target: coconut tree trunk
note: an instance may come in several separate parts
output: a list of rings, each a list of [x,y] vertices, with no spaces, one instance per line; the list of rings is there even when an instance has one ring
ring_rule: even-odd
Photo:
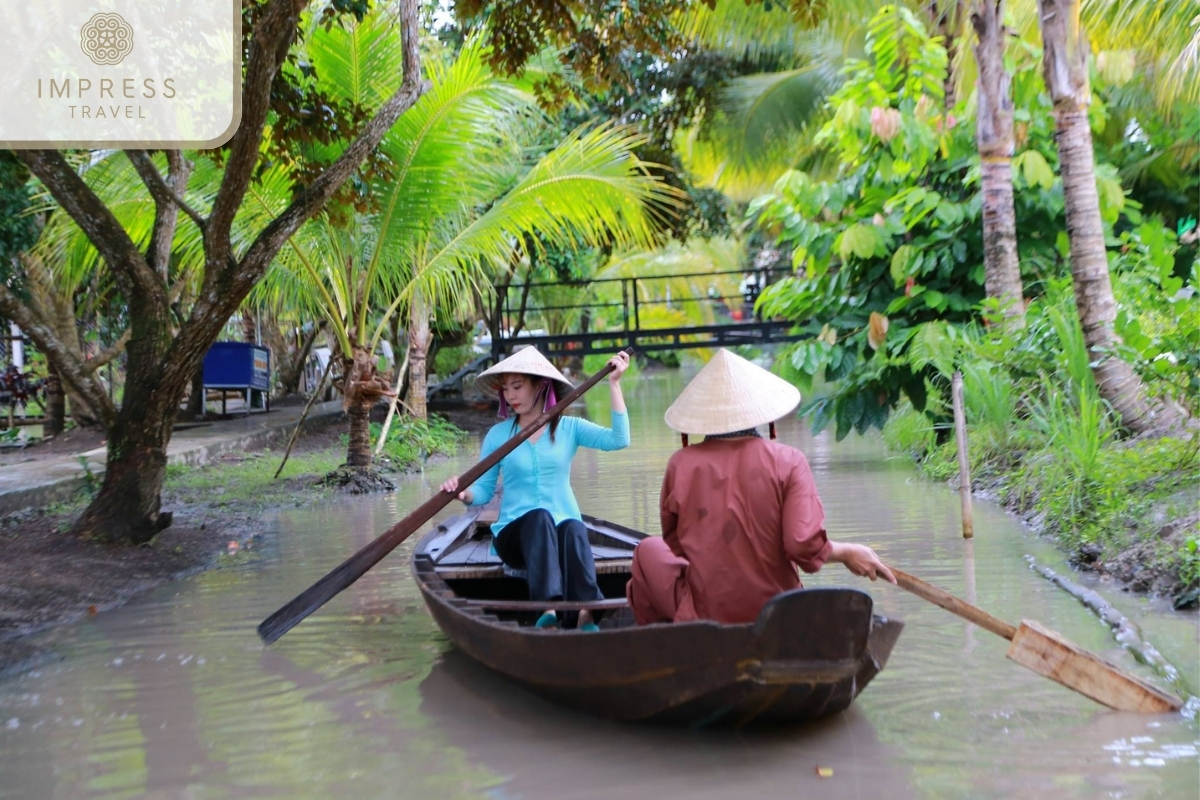
[[[1011,96],[1011,77],[1004,68],[1005,32],[1003,24],[1003,0],[977,0],[971,19],[977,35],[975,50],[978,68],[976,141],[981,160],[981,173],[985,284],[987,296],[1000,302],[1007,328],[1017,329],[1024,326],[1023,289],[1017,251],[1017,240],[1011,164],[1014,150],[1013,108]]]
[[[414,297],[410,311],[409,336],[409,371],[408,406],[412,415],[416,418],[423,420],[427,418],[426,394],[427,356],[431,337],[430,328],[430,310],[418,292]]]
[[[1091,98],[1087,67],[1088,47],[1079,21],[1079,0],[1038,0],[1038,7],[1044,46],[1043,75],[1053,102],[1057,145],[1062,178],[1075,300],[1086,344],[1093,357],[1093,371],[1101,396],[1109,402],[1125,427],[1136,434],[1152,429],[1154,421],[1140,377],[1113,349],[1120,343],[1114,329],[1116,308],[1109,272],[1094,169],[1094,154],[1087,110]]]
[[[61,380],[54,369],[50,368],[43,387],[45,394],[45,420],[43,426],[43,435],[47,437],[61,434],[65,426],[65,397]]]
[[[345,377],[344,390],[344,405],[349,421],[349,439],[346,457],[346,466],[351,468],[365,470],[371,466],[371,456],[369,422],[371,402],[365,399],[362,389],[362,381],[366,353],[359,348],[355,348],[354,359],[343,359],[342,370]]]
[[[350,406],[347,414],[349,421],[349,441],[346,459],[346,466],[355,469],[365,470],[370,468],[372,461],[371,456],[369,424],[370,405],[362,402],[357,402]]]
[[[342,358],[343,390],[343,406],[349,419],[349,440],[346,459],[346,467],[367,471],[372,465],[371,442],[369,427],[371,409],[380,398],[391,395],[390,388],[384,378],[377,374],[372,354],[365,347],[354,345],[352,358]]]

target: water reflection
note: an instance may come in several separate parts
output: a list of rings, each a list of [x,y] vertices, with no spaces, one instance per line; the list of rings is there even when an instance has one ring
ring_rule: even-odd
[[[888,666],[849,711],[822,724],[767,734],[702,734],[604,723],[553,708],[454,653],[428,617],[407,572],[408,543],[269,650],[258,645],[254,625],[428,496],[442,479],[475,461],[468,455],[410,479],[393,496],[340,501],[280,513],[266,542],[235,566],[163,588],[120,610],[50,632],[39,639],[59,660],[0,684],[0,798],[348,796],[429,798],[744,797],[781,798],[1198,797],[1197,727],[1181,717],[1150,718],[1111,713],[1005,660],[1005,642],[893,587],[864,584],[836,566],[806,583],[868,587],[882,612],[905,619],[907,626]],[[962,540],[955,494],[917,479],[901,461],[887,458],[876,440],[810,437],[798,423],[788,422],[780,435],[809,453],[834,536],[873,544],[885,557],[1008,620],[1033,617],[1129,668],[1138,668],[1081,605],[1026,568],[1026,552],[1061,570],[1061,557],[989,503],[976,503],[976,539]],[[628,387],[634,447],[617,453],[580,453],[574,481],[584,510],[655,533],[662,466],[679,442],[660,419],[680,380],[678,374],[642,375]],[[1139,623],[1176,632],[1173,656],[1187,675],[1197,675],[1196,620],[1139,606]],[[597,391],[586,401],[589,417],[607,419],[607,396]],[[817,766],[834,768],[832,778],[817,778]]]
[[[701,732],[620,724],[597,720],[560,709],[514,686],[455,650],[446,653],[421,684],[421,711],[431,717],[451,740],[496,773],[509,776],[501,796],[508,798],[550,798],[673,797],[706,798],[754,797],[771,798],[820,797],[835,798],[886,797],[902,800],[910,797],[908,769],[898,763],[897,754],[881,744],[870,721],[856,709],[815,724],[767,733]],[[833,769],[832,779],[818,778],[816,767]]]

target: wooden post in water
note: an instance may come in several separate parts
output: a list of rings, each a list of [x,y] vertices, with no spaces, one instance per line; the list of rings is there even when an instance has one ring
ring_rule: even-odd
[[[967,436],[963,396],[963,381],[961,371],[955,371],[952,380],[952,400],[960,481],[960,494],[962,514],[962,524],[963,538],[973,538],[973,520],[971,494],[971,488]]]

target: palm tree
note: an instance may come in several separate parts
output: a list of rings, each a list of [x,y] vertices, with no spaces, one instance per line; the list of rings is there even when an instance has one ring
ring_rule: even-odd
[[[1108,401],[1125,427],[1138,434],[1154,427],[1154,415],[1147,402],[1144,384],[1129,364],[1113,351],[1120,342],[1115,332],[1116,306],[1110,278],[1094,166],[1094,152],[1087,110],[1091,94],[1088,73],[1088,46],[1080,21],[1079,0],[1038,0],[1043,44],[1043,76],[1052,101],[1064,197],[1076,305],[1086,344],[1095,357],[1093,369],[1101,396]]]
[[[1023,289],[1017,251],[1016,217],[1013,196],[1012,161],[1014,147],[1013,107],[1010,76],[1003,63],[1007,36],[1004,24],[1004,0],[976,0],[971,18],[977,37],[975,48],[977,79],[976,141],[981,163],[981,191],[986,293],[988,297],[998,300],[1009,327],[1021,327],[1024,320]]]
[[[634,246],[652,241],[656,214],[675,201],[671,190],[648,174],[630,151],[641,139],[623,130],[610,127],[576,131],[529,167],[521,145],[537,116],[534,97],[492,74],[479,42],[469,42],[451,65],[430,68],[432,87],[386,136],[377,151],[377,161],[386,166],[369,187],[369,210],[351,215],[344,223],[329,215],[302,228],[276,262],[263,291],[286,294],[296,304],[306,303],[326,320],[341,363],[344,402],[351,420],[347,467],[364,470],[371,464],[368,417],[371,406],[388,388],[375,368],[374,355],[395,314],[407,319],[410,413],[425,418],[425,364],[435,317],[453,318],[471,311],[474,293],[490,294],[492,278],[509,266],[513,251],[539,238],[548,246],[599,245]],[[343,43],[315,38],[329,48],[342,47],[340,65],[327,57],[322,79],[351,97],[369,81],[378,59],[371,52],[375,42],[369,17]],[[281,200],[265,192],[260,201],[267,207]]]

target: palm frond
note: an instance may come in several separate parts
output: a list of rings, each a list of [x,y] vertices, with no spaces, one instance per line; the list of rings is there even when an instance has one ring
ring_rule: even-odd
[[[1135,53],[1139,77],[1151,90],[1145,97],[1155,99],[1159,111],[1166,114],[1193,113],[1200,100],[1200,5],[1194,0],[1079,0],[1080,19],[1093,51],[1131,51]],[[1036,0],[1012,0],[1010,8],[1017,29],[1026,41],[1040,42]]]
[[[679,192],[650,176],[632,152],[643,138],[623,128],[603,126],[588,131],[578,130],[534,165],[519,183],[476,219],[465,214],[423,236],[409,284],[397,295],[387,313],[393,312],[417,295],[441,308],[464,306],[473,292],[490,292],[490,278],[507,265],[515,248],[524,248],[524,234],[536,232],[547,245],[564,249],[609,244],[619,249],[650,246],[660,220],[681,203]]]
[[[356,24],[319,27],[314,31],[308,45],[308,53],[317,76],[318,86],[336,98],[348,101],[367,111],[374,111],[396,91],[402,81],[402,39],[397,25],[387,12],[379,8]]]
[[[515,175],[505,166],[521,162],[520,154],[507,130],[522,115],[534,113],[535,99],[493,75],[484,60],[484,52],[478,40],[469,41],[453,65],[431,69],[433,86],[387,135],[379,148],[390,166],[372,188],[379,209],[373,216],[379,245],[370,255],[370,270],[373,275],[383,262],[411,262],[413,244],[430,232],[438,220],[489,200],[502,191]]]

